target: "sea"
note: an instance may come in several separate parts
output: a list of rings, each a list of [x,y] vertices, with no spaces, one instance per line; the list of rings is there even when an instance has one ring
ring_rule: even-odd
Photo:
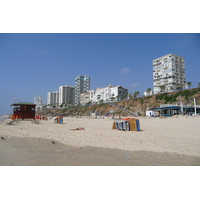
[[[0,121],[3,121],[10,118],[10,116],[8,115],[0,115]]]

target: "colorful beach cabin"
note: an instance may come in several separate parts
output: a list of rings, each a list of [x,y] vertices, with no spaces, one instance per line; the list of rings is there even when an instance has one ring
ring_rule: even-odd
[[[10,106],[14,106],[13,111],[12,119],[20,119],[22,120],[27,119],[31,119],[35,120],[35,108],[36,104],[31,103],[27,102],[17,102],[19,103],[15,103]]]

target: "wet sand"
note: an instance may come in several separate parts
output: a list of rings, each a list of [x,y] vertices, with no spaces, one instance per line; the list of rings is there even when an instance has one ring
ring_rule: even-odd
[[[200,157],[190,156],[174,153],[161,153],[149,151],[129,151],[114,149],[105,148],[85,147],[76,147],[65,145],[56,141],[53,145],[52,141],[38,138],[21,138],[13,137],[9,138],[5,137],[4,136],[5,140],[0,140],[0,150],[1,154],[0,159],[0,165],[3,166],[200,166]]]

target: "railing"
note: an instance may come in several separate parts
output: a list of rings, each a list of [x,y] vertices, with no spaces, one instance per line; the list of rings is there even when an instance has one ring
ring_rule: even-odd
[[[119,108],[119,109],[128,113],[131,115],[133,115],[137,117],[138,115],[138,113],[137,112],[133,112],[131,111],[121,107],[115,104],[112,104],[113,106]]]

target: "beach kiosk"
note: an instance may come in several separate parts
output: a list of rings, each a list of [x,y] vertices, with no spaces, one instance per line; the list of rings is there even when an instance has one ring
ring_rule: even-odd
[[[15,103],[10,106],[14,106],[13,111],[12,119],[14,120],[15,119],[20,119],[22,120],[27,119],[31,119],[35,120],[35,106],[37,105],[29,102],[17,102],[19,103]]]

